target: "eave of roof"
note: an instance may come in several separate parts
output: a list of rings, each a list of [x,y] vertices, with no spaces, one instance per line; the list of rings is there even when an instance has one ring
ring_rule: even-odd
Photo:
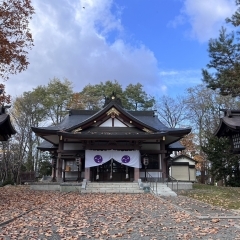
[[[178,155],[172,158],[173,160],[174,161],[175,161],[181,158],[186,158],[190,160],[195,162],[196,164],[197,161],[190,157],[184,154],[180,154],[182,155]]]
[[[158,133],[148,133],[144,132],[140,133],[136,132],[137,133],[131,132],[107,132],[103,131],[103,132],[92,133],[71,133],[63,131],[62,132],[58,132],[58,135],[64,137],[64,138],[81,139],[88,139],[93,140],[91,139],[104,140],[114,139],[117,140],[131,140],[129,139],[136,140],[155,139],[159,139],[166,135],[165,131],[164,133],[156,132]]]
[[[55,146],[49,142],[45,140],[46,141],[44,141],[36,148],[42,151],[53,151],[58,149],[58,146]]]
[[[31,127],[32,131],[37,134],[41,135],[41,134],[45,135],[44,134],[48,135],[52,135],[52,134],[56,135],[59,130],[46,128],[47,127],[40,128],[42,127]]]
[[[167,147],[166,145],[166,149],[168,150],[175,151],[180,151],[185,149],[185,147],[178,141],[177,141],[173,143],[168,145]]]
[[[222,118],[221,117],[218,127],[214,133],[214,135],[220,137],[226,128],[227,128],[234,131],[239,130],[240,130],[240,117],[238,116],[232,117],[230,118],[226,116]]]
[[[191,128],[187,128],[185,129],[181,128],[178,128],[174,129],[169,129],[167,133],[167,135],[172,136],[181,136],[189,134],[191,132]]]
[[[16,131],[13,126],[10,119],[10,115],[8,114],[0,114],[0,134],[7,135],[11,135],[16,134]]]

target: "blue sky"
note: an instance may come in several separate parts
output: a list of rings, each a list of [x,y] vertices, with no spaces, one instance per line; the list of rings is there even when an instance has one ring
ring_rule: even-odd
[[[32,0],[36,12],[30,25],[33,35],[35,45],[29,53],[30,67],[24,72],[12,77],[5,83],[7,92],[15,97],[40,85],[45,85],[54,77],[61,79],[66,78],[73,82],[74,91],[81,91],[84,86],[116,79],[124,88],[130,83],[135,84],[139,82],[144,86],[144,90],[157,98],[164,94],[172,96],[183,95],[186,88],[195,86],[201,82],[201,69],[205,67],[209,60],[207,51],[208,39],[217,37],[220,27],[225,24],[225,18],[231,16],[236,9],[235,0],[60,0]]]

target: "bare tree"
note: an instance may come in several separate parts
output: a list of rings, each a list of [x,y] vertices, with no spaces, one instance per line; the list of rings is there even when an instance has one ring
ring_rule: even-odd
[[[14,138],[19,147],[18,150],[18,157],[20,162],[25,162],[28,171],[33,171],[36,167],[38,156],[38,152],[36,148],[39,143],[39,139],[36,135],[32,133],[31,127],[38,127],[43,123],[46,118],[47,113],[46,109],[42,106],[43,97],[40,90],[36,89],[32,92],[26,92],[20,97],[16,98],[13,104],[13,107],[11,112],[17,133]]]
[[[156,105],[157,111],[160,119],[163,123],[172,128],[176,128],[174,127],[179,126],[187,119],[186,110],[186,104],[183,102],[185,101],[183,97],[177,97],[177,99],[172,98],[168,96],[163,96],[157,101]]]

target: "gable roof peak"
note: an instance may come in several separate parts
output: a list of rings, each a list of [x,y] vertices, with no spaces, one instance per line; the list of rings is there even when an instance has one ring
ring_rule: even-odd
[[[230,118],[236,116],[240,116],[240,109],[220,109],[220,111],[224,112],[224,117],[226,117]]]
[[[108,104],[112,102],[116,103],[120,106],[122,107],[122,104],[121,99],[116,96],[116,92],[113,91],[111,96],[110,97],[106,97],[105,99],[105,103],[103,107],[107,106]]]

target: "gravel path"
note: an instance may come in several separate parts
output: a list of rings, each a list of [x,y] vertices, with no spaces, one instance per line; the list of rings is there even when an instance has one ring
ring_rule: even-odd
[[[203,204],[181,196],[174,198],[164,198],[156,197],[150,194],[84,194],[72,193],[64,194],[57,192],[32,191],[28,189],[24,188],[20,191],[4,188],[0,188],[0,215],[2,220],[2,213],[5,221],[6,216],[12,217],[16,217],[16,213],[33,210],[0,227],[0,239],[90,239],[141,239],[145,240],[154,239],[240,239],[240,227],[235,219],[224,219],[214,218],[210,220],[201,220],[197,217],[202,214],[198,214],[193,210],[195,206],[204,206],[205,211],[214,208],[211,206]],[[201,211],[200,207],[197,211]]]

